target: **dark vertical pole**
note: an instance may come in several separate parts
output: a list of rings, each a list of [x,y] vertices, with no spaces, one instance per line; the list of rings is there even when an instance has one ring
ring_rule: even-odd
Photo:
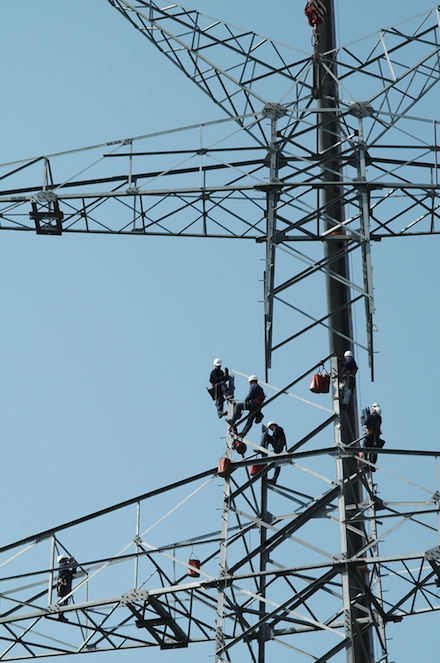
[[[261,479],[261,510],[260,517],[263,522],[268,522],[267,503],[267,474],[265,473]],[[267,536],[267,529],[264,527],[260,527],[260,544],[262,548],[260,555],[260,571],[263,572],[266,570],[268,556],[265,548]],[[258,637],[258,663],[265,663],[265,649],[267,625],[263,624],[260,629]],[[264,599],[266,595],[266,580],[264,575],[262,575],[260,581],[259,594]],[[266,612],[266,605],[264,601],[260,601],[259,608],[259,614],[261,620]]]
[[[266,213],[266,226],[267,230],[266,243],[266,267],[264,275],[264,310],[265,332],[265,344],[266,382],[268,379],[268,372],[271,367],[273,308],[273,298],[272,293],[274,286],[275,262],[275,245],[272,239],[276,233],[277,209],[280,194],[279,169],[279,163],[280,149],[277,136],[277,120],[286,114],[286,110],[282,105],[275,103],[265,105],[262,115],[271,120],[271,135],[268,154],[269,166],[269,185],[266,191],[267,208]]]
[[[321,176],[324,183],[321,205],[324,211],[324,230],[330,233],[337,224],[344,222],[344,211],[340,141],[340,128],[337,112],[332,110],[338,108],[338,87],[336,81],[336,65],[332,62],[333,54],[325,55],[336,48],[334,7],[333,0],[324,0],[327,11],[323,23],[318,26],[315,50],[316,79],[314,95],[317,99],[318,107],[321,111],[318,115],[318,150],[321,161]],[[347,349],[353,349],[349,340],[353,338],[349,287],[333,278],[326,276],[327,301],[330,328],[329,337],[330,352],[335,352],[340,360]],[[355,596],[357,603],[366,605],[366,600],[358,599],[363,593],[359,577],[354,571],[349,571],[353,642],[350,653],[350,659],[357,663],[370,663],[373,654],[369,630],[360,636],[356,618],[365,617],[366,612],[353,605]],[[328,240],[324,244],[325,255],[329,262],[328,268],[334,273],[348,280],[350,279],[348,257],[344,250],[348,241],[342,230],[338,229],[337,234],[328,236]],[[357,408],[354,394],[347,408],[341,412],[341,438],[343,443],[348,443],[359,436]],[[362,500],[362,488],[359,481],[345,496],[346,512],[346,520],[353,517],[357,506]],[[347,537],[347,554],[349,558],[362,548],[364,540],[362,536],[348,530]],[[343,477],[350,476],[357,471],[356,461],[349,459],[343,459]],[[332,312],[339,309],[338,313]]]

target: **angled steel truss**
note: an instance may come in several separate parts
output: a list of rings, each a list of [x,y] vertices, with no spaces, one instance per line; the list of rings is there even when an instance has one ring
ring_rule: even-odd
[[[149,647],[164,650],[207,646],[210,656],[215,648],[216,661],[264,660],[263,652],[287,661],[295,653],[311,656],[317,661],[337,661],[372,628],[378,647],[375,661],[386,660],[386,625],[412,615],[440,609],[437,587],[440,583],[439,506],[437,455],[429,452],[381,451],[377,467],[360,457],[364,451],[356,440],[347,445],[340,438],[336,375],[333,380],[334,411],[321,406],[317,427],[302,439],[295,439],[286,453],[277,455],[246,440],[249,452],[220,477],[217,467],[0,548],[0,659],[5,661],[73,653],[88,653]],[[69,605],[61,605],[56,593],[57,555],[62,552],[75,556],[78,566]],[[310,377],[307,373],[279,391],[271,398],[286,398]],[[365,497],[355,505],[350,496],[357,481],[362,483]],[[356,552],[347,545],[349,531],[356,533],[364,543]],[[414,480],[414,458],[424,465],[424,485]],[[354,460],[355,473],[344,477],[341,470],[346,457]],[[357,594],[347,596],[347,574],[357,578]],[[388,457],[399,458],[400,476],[386,468]],[[212,519],[223,493],[223,507],[217,528]],[[268,481],[275,466],[283,466],[277,484]],[[334,446],[322,446],[334,428]],[[232,455],[232,439],[228,434],[226,458]],[[379,474],[383,500],[378,496],[376,478]],[[360,617],[351,620],[350,612],[360,608]]]
[[[232,118],[159,134],[118,140],[106,144],[4,165],[0,172],[0,229],[29,230],[42,234],[101,233],[228,238],[260,242],[266,244],[265,303],[266,367],[271,368],[272,354],[314,327],[328,331],[333,311],[325,311],[318,299],[314,306],[301,289],[316,276],[342,282],[351,292],[351,307],[365,306],[366,328],[365,339],[343,338],[367,350],[371,367],[373,362],[374,307],[370,242],[403,235],[439,234],[439,220],[437,123],[410,115],[439,80],[439,13],[437,9],[359,42],[316,56],[306,56],[296,50],[173,4],[164,8],[142,0],[135,5],[121,0],[111,0],[111,4]],[[318,63],[325,75],[334,80],[339,97],[317,102],[314,72]],[[337,243],[337,255],[351,259],[353,276],[342,278],[331,268],[336,255],[322,257],[322,243]],[[326,150],[319,149],[316,136],[337,119],[341,131]],[[274,325],[275,310],[286,309],[290,315],[287,332]],[[328,203],[322,193],[327,186],[338,185],[338,196]],[[338,168],[334,170],[334,149],[338,150]],[[346,209],[342,220],[334,209]]]

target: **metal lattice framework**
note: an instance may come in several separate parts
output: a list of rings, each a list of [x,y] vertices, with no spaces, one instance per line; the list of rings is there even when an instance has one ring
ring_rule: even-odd
[[[366,349],[373,369],[373,295],[370,242],[394,237],[439,234],[438,143],[436,122],[412,115],[440,77],[438,8],[351,45],[311,56],[173,4],[162,9],[153,2],[108,1],[226,113],[227,119],[2,165],[0,173],[0,228],[58,235],[71,232],[227,238],[266,244],[265,293],[266,369],[271,367],[272,355],[313,330],[328,332],[337,309],[326,310],[324,297],[309,298],[309,288],[322,292],[325,278],[339,282],[353,294],[345,308],[365,307],[365,333],[361,340],[342,334],[344,342]],[[1,660],[142,647],[176,648],[215,643],[216,661],[240,660],[265,661],[265,652],[281,644],[284,651],[302,653],[320,663],[342,656],[357,663],[371,659],[361,644],[372,634],[376,641],[375,661],[387,661],[385,630],[387,622],[440,608],[436,590],[439,577],[437,455],[426,452],[380,451],[408,461],[408,472],[400,478],[378,465],[382,485],[397,499],[379,500],[371,466],[360,458],[360,438],[340,427],[336,358],[332,358],[332,404],[307,437],[297,440],[286,455],[261,459],[262,472],[251,477],[252,455],[232,466],[233,472],[223,480],[222,527],[207,534],[188,530],[187,505],[199,495],[209,513],[221,490],[215,469],[1,548],[2,559],[0,632]],[[74,603],[61,607],[54,594],[55,553],[72,548],[81,570],[73,591]],[[338,98],[318,96],[316,68],[338,89]],[[426,465],[426,486],[410,480],[414,455]],[[93,539],[94,523],[109,518],[111,541]],[[354,267],[351,277],[343,277],[333,269],[334,262],[350,258]],[[200,579],[187,578],[191,550],[201,560]],[[266,472],[276,464],[283,464],[280,486],[268,485]],[[278,392],[284,399],[291,386],[301,384],[315,367]],[[316,136],[326,134],[332,149],[322,149]],[[339,193],[329,204],[323,193],[330,186]],[[417,541],[417,550],[406,550],[401,541]],[[232,437],[228,431],[226,456],[232,457]],[[322,242],[337,249],[322,257]],[[68,615],[69,625],[57,621],[60,612]],[[377,510],[386,533],[378,534]],[[329,427],[333,427],[334,445],[328,444]],[[399,535],[404,527],[412,534],[403,540]],[[354,536],[363,543],[356,548],[350,546]],[[262,450],[247,440],[252,453]],[[87,551],[77,543],[87,541]]]
[[[329,313],[293,305],[292,288],[316,274],[337,278],[319,252],[322,241],[337,241],[346,234],[342,254],[352,256],[359,268],[347,285],[358,299],[366,304],[366,338],[355,342],[367,349],[372,366],[373,297],[370,252],[370,241],[405,235],[439,233],[437,154],[438,150],[437,124],[409,114],[439,80],[439,17],[437,9],[367,39],[322,55],[321,64],[335,79],[341,96],[326,109],[316,104],[313,85],[313,56],[298,58],[298,51],[175,5],[161,9],[154,3],[140,2],[136,5],[116,0],[112,4],[233,119],[124,140],[3,165],[0,219],[2,229],[29,230],[42,234],[81,233],[105,233],[245,239],[267,243],[265,300],[266,364],[270,369],[273,351],[285,346],[293,336],[282,331],[273,339],[274,305],[288,307],[300,315],[294,338],[314,325],[326,326]],[[343,225],[322,201],[324,169],[332,170],[332,154],[317,151],[316,129],[324,130],[329,116],[338,118],[341,134],[339,149],[344,178],[337,203],[346,208]],[[296,258],[275,275],[275,254]],[[292,248],[294,242],[307,243],[307,252]],[[178,134],[179,150],[173,147]]]
[[[216,661],[260,660],[258,649],[264,645],[269,655],[288,660],[294,652],[312,655],[318,661],[337,660],[351,644],[346,633],[347,611],[367,598],[370,606],[350,636],[353,642],[372,627],[378,644],[377,660],[386,660],[385,625],[410,616],[440,609],[437,587],[440,581],[439,504],[437,457],[435,453],[382,449],[376,471],[388,500],[379,499],[370,463],[361,460],[359,440],[345,446],[339,438],[339,400],[335,398],[335,412],[319,405],[319,425],[302,439],[294,440],[287,453],[255,459],[255,454],[263,449],[247,440],[248,456],[231,465],[231,473],[221,480],[215,468],[0,548],[2,612],[0,618],[0,659],[5,661],[63,654],[101,652],[147,647],[174,649],[208,645],[210,654],[215,645]],[[55,594],[56,557],[60,552],[74,554],[79,564],[72,591],[73,602],[64,607]],[[212,506],[223,494],[222,527],[200,534],[198,522],[212,521]],[[345,519],[347,496],[358,479],[363,483],[365,498]],[[358,533],[365,543],[356,554],[341,554],[341,541],[346,541],[348,530]],[[382,454],[400,457],[400,466],[406,468],[400,477],[381,466]],[[358,579],[357,595],[346,601],[343,578],[348,571]],[[310,376],[305,374],[271,397],[288,399]],[[341,477],[343,458],[358,460],[356,472],[348,478]],[[414,459],[423,465],[424,485],[414,480]],[[267,481],[276,465],[283,466],[277,486]],[[333,427],[335,445],[322,447]],[[417,550],[408,549],[408,541],[417,541]],[[232,438],[228,437],[227,456],[231,455]],[[201,563],[198,572],[190,561],[196,559]],[[254,464],[258,463],[261,471],[252,475]],[[337,377],[333,378],[333,391],[338,389]],[[196,505],[197,520],[190,518]],[[60,613],[69,621],[59,622]]]

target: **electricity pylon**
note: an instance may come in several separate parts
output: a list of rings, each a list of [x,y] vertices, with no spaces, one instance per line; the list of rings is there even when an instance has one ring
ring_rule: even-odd
[[[438,234],[437,126],[414,116],[409,114],[439,80],[438,9],[383,32],[368,47],[362,42],[340,50],[327,40],[325,28],[319,28],[312,56],[298,58],[294,50],[175,5],[160,9],[155,3],[108,0],[169,58],[230,117],[225,120],[179,130],[179,150],[174,147],[176,133],[129,138],[89,148],[7,165],[0,194],[2,229],[31,230],[44,235],[78,232],[249,239],[266,245],[264,300],[266,371],[271,368],[273,355],[312,332],[329,332],[332,367],[332,403],[324,419],[280,459],[269,454],[256,476],[245,473],[254,460],[236,462],[223,484],[222,528],[206,534],[182,532],[181,538],[170,540],[162,530],[152,544],[149,533],[167,521],[178,538],[179,525],[171,522],[175,507],[143,529],[140,510],[158,497],[197,483],[191,494],[173,499],[182,514],[191,495],[214,489],[216,469],[0,549],[1,554],[14,549],[2,598],[12,604],[0,617],[5,658],[155,646],[165,649],[214,642],[217,661],[247,658],[261,662],[276,643],[323,661],[342,656],[355,663],[387,659],[385,623],[439,607],[434,587],[438,577],[438,490],[433,469],[427,485],[410,488],[426,496],[414,498],[412,507],[378,501],[370,465],[361,459],[355,402],[342,417],[339,410],[337,357],[346,346],[364,348],[373,372],[373,297],[370,242],[401,235]],[[55,552],[69,548],[62,534],[135,505],[136,516],[118,553],[93,544],[93,556],[79,558],[83,576],[73,590],[76,598],[84,589],[84,598],[64,608],[54,598]],[[266,469],[275,462],[327,484],[327,489],[316,493],[286,480],[279,489],[267,484]],[[396,528],[409,522],[426,532],[416,552],[393,548]],[[349,322],[352,312],[362,304],[366,312],[363,339],[354,338]],[[188,583],[186,573],[194,568],[180,553],[200,549],[201,579]],[[381,582],[385,571],[405,578],[406,590],[394,587],[384,601]],[[379,537],[376,510],[398,521]],[[35,571],[14,570],[19,560],[35,555]],[[69,639],[53,645],[54,629],[70,628]],[[55,620],[58,612],[76,614],[68,627]],[[111,576],[119,561],[130,568],[131,579],[122,573]],[[386,555],[379,554],[378,540],[391,540]],[[320,442],[329,427],[333,427],[333,444]],[[220,550],[220,572],[212,572],[212,562]],[[46,558],[39,557],[43,541],[51,542]],[[293,381],[300,385],[315,367]],[[232,436],[228,433],[227,456],[232,454]],[[408,560],[417,560],[417,573],[408,567]],[[327,21],[332,17],[332,3],[327,1]],[[310,525],[319,518],[321,535]],[[336,463],[335,481],[327,462]],[[346,267],[349,257],[354,265],[352,276]],[[279,392],[284,398],[292,383]],[[336,537],[326,527],[335,524]],[[71,160],[71,176],[64,174]],[[317,458],[326,470],[314,466]]]
[[[5,661],[65,654],[122,651],[141,648],[184,650],[183,659],[176,650],[174,660],[204,660],[215,653],[216,661],[288,661],[305,656],[321,662],[345,660],[349,651],[354,661],[365,660],[372,650],[352,655],[367,633],[375,643],[373,661],[387,661],[386,626],[405,618],[439,610],[440,563],[437,452],[381,450],[375,474],[365,460],[351,477],[343,477],[343,462],[348,457],[359,462],[361,449],[356,442],[348,447],[338,440],[338,414],[321,405],[316,428],[300,440],[291,436],[289,451],[278,456],[272,453],[257,460],[248,454],[259,448],[247,439],[248,453],[244,459],[232,463],[230,475],[220,479],[215,468],[42,532],[37,532],[0,549],[1,576],[0,657]],[[60,553],[74,555],[79,564],[69,603],[63,606],[56,594],[57,557]],[[365,493],[364,501],[352,510],[346,508],[345,495],[361,479]],[[348,531],[358,533],[364,540],[363,548],[351,555],[343,554]],[[303,376],[297,383],[275,394],[284,399],[309,380]],[[383,457],[399,458],[400,475],[384,467]],[[267,482],[277,464],[283,465],[276,485]],[[347,579],[357,577],[358,593],[350,596]],[[414,461],[423,471],[423,484],[414,479]],[[221,519],[215,516],[222,492],[224,500]],[[386,500],[379,499],[372,475],[381,487]],[[337,443],[326,446],[333,425]],[[361,614],[350,620],[354,608]],[[69,621],[58,620],[60,613]]]

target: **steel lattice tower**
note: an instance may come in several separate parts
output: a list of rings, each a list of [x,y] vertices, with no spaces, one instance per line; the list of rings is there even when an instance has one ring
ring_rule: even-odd
[[[255,461],[249,458],[232,463],[232,473],[223,478],[222,522],[207,533],[180,531],[189,501],[203,493],[207,511],[218,497],[216,468],[0,548],[3,564],[12,567],[0,590],[7,607],[0,616],[2,660],[145,647],[172,649],[209,645],[218,662],[244,659],[261,663],[273,656],[279,644],[290,655],[305,655],[320,663],[335,659],[358,663],[387,661],[386,623],[440,609],[436,588],[440,580],[439,499],[436,452],[407,452],[427,463],[427,486],[414,485],[408,478],[384,473],[392,488],[402,482],[413,497],[410,506],[400,498],[386,503],[376,497],[373,466],[362,461],[356,402],[340,412],[337,361],[348,346],[366,351],[373,376],[373,291],[370,243],[398,236],[438,234],[437,125],[432,121],[430,141],[426,141],[425,123],[412,110],[440,79],[439,10],[381,32],[368,46],[338,48],[334,41],[332,0],[326,0],[327,16],[317,31],[313,55],[297,60],[289,48],[176,5],[161,8],[153,2],[108,1],[226,113],[226,120],[180,130],[182,148],[170,148],[169,136],[148,135],[6,166],[0,198],[1,228],[36,232],[40,234],[101,233],[227,238],[265,244],[264,313],[266,381],[276,353],[295,346],[305,333],[328,333],[332,381],[331,409],[322,406],[318,425],[280,457],[268,452],[257,475],[248,471]],[[71,530],[81,536],[94,521],[127,514],[127,525],[115,539],[119,552],[102,550],[102,556],[79,561],[81,572],[73,591],[75,603],[61,608],[53,594],[56,552],[66,550],[65,537]],[[282,463],[282,478],[292,472],[308,475],[314,487],[305,493],[286,477],[278,487],[267,483],[267,472]],[[400,525],[420,529],[416,549],[402,550],[394,535]],[[284,386],[270,399],[289,397],[291,388],[308,380],[319,363]],[[350,320],[354,310],[363,307],[366,326],[361,338],[355,338]],[[57,637],[60,611],[75,618],[62,641]],[[200,576],[187,577],[194,548],[201,562]],[[58,179],[56,166],[72,159],[71,176]],[[32,184],[25,178],[39,166],[41,179]],[[226,456],[232,459],[232,436],[228,430]],[[160,502],[171,495],[175,505],[171,510]],[[404,451],[381,450],[381,454],[405,455]],[[311,302],[311,287],[322,293]],[[120,169],[108,175],[109,161]],[[312,526],[319,518],[320,534]],[[162,515],[151,519],[153,509]]]

